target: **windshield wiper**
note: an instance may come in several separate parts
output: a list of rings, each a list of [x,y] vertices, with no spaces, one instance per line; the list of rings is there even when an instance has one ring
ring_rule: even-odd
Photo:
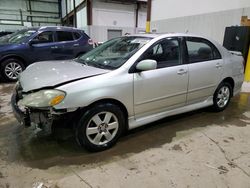
[[[79,58],[77,58],[73,60],[77,62],[85,65],[88,66],[87,62]]]

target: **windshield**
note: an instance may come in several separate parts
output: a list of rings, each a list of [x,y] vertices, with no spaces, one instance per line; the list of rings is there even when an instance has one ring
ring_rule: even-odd
[[[85,54],[77,59],[76,60],[77,62],[85,64],[89,66],[92,66],[100,68],[113,70],[118,68],[126,62],[134,53],[148,42],[152,39],[151,38],[143,37],[128,36],[124,37],[116,38],[106,42],[100,46]]]
[[[4,36],[0,38],[0,43],[18,43],[22,42],[29,37],[34,33],[37,31],[33,29],[28,30],[26,29],[24,30],[18,31],[12,34]]]

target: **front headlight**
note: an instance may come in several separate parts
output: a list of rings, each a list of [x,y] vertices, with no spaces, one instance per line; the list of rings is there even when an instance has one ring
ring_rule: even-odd
[[[29,107],[47,107],[54,106],[62,102],[65,97],[66,93],[62,91],[53,89],[48,89],[50,90],[43,90],[33,93],[26,95],[21,101],[20,99],[20,104]]]

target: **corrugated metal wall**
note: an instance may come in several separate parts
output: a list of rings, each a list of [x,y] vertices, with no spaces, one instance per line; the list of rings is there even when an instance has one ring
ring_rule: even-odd
[[[20,29],[24,27],[34,26],[55,25],[61,25],[60,6],[59,1],[57,0],[46,0],[42,1],[30,0],[0,0],[0,31],[4,31],[15,30]]]

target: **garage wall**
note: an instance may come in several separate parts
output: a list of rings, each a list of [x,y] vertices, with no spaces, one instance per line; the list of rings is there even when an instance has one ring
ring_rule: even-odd
[[[211,0],[207,1],[197,0],[184,0],[186,1],[180,0],[152,0],[152,16],[151,20],[154,21],[172,18],[173,18],[196,15],[229,10],[250,7],[250,1],[248,0]]]
[[[138,17],[138,28],[143,28],[142,31],[146,31],[145,30],[147,15],[147,6],[142,4],[141,4],[139,8]]]
[[[92,26],[87,27],[86,29],[90,36],[92,38],[96,41],[103,42],[108,40],[108,30],[114,30],[121,31],[122,35],[124,35],[128,33],[133,34],[139,32],[145,31],[146,21],[146,6],[141,5],[138,14],[138,26],[136,29],[136,8],[137,8],[135,3],[114,3],[110,1],[107,2],[99,0],[94,0],[93,5],[92,14],[93,18],[92,22]]]
[[[108,26],[127,27],[131,27],[135,26],[135,5],[133,4],[123,4],[107,3],[99,1],[93,1],[93,9],[92,13],[93,17],[93,25],[104,26]]]
[[[85,6],[84,8],[83,8],[77,12],[77,28],[83,28],[87,26],[87,10]]]
[[[212,38],[216,40],[221,43],[223,42],[224,33],[225,27],[230,26],[240,25],[241,16],[250,16],[250,0],[236,0],[232,1],[224,0],[217,1],[217,0],[204,1],[194,0],[188,0],[184,1],[178,0],[173,1],[171,0],[152,0],[152,18],[151,29],[158,32],[186,32],[198,34]]]

